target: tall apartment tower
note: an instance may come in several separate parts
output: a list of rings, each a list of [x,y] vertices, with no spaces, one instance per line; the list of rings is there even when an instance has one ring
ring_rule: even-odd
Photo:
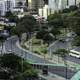
[[[0,0],[0,15],[3,16],[4,16],[6,12],[12,10],[15,6],[15,0]]]
[[[61,10],[68,7],[72,5],[78,5],[80,2],[80,0],[49,0],[49,4],[48,4],[50,9],[54,10],[53,11],[57,10]]]
[[[66,6],[66,0],[50,0],[48,1],[49,5],[48,3],[50,9],[54,11],[56,10],[60,10],[65,8]]]
[[[43,7],[44,5],[44,0],[28,0],[28,5],[29,9],[38,10],[38,9]]]
[[[67,4],[68,6],[75,5],[79,5],[80,1],[80,0],[67,0]]]

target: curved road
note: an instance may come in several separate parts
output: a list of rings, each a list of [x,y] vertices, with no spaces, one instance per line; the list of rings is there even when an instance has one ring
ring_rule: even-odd
[[[44,60],[44,59],[39,57],[29,53],[32,53],[30,52],[26,52],[21,49],[19,49],[16,45],[16,41],[18,41],[18,37],[14,36],[16,37],[8,38],[5,42],[5,46],[7,53],[9,50],[13,50],[11,51],[15,52],[15,54],[28,60],[32,61],[36,63],[44,63],[45,61],[46,65],[48,62],[50,65],[50,62],[46,60]],[[49,70],[50,72],[58,75],[64,77],[66,77],[66,73],[65,75],[66,72],[66,69],[64,67],[54,66],[49,66]],[[76,72],[69,69],[67,69],[67,75],[68,73],[67,78],[70,79],[74,74]]]

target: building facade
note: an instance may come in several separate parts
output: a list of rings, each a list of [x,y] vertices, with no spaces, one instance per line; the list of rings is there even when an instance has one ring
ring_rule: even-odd
[[[2,1],[0,1],[0,15],[4,15],[4,11],[5,7],[4,6],[4,2]]]
[[[48,15],[54,13],[56,11],[62,10],[66,8],[68,8],[72,5],[77,5],[78,6],[80,2],[80,0],[44,0],[45,3],[43,8],[39,8],[39,15],[47,18]]]
[[[4,8],[4,10],[5,12],[10,11],[15,7],[15,1],[13,0],[5,0],[4,3],[5,10]]]
[[[1,0],[0,3],[0,15],[3,16],[4,16],[6,12],[11,10],[15,5],[15,1],[13,0]]]
[[[44,5],[44,0],[28,0],[28,9],[33,10],[39,11],[38,10],[38,9],[43,7]]]
[[[0,15],[3,16],[4,16],[6,12],[13,10],[13,8],[18,7],[24,7],[26,2],[26,0],[0,0]]]
[[[80,0],[48,0],[48,5],[50,10],[51,8],[52,12],[52,13],[57,10],[61,10],[67,8],[72,5],[77,5],[78,6],[80,2]]]

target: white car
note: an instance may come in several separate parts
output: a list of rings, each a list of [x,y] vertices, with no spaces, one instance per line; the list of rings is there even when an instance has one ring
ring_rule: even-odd
[[[7,53],[12,53],[14,52],[10,49],[10,51],[9,49]]]

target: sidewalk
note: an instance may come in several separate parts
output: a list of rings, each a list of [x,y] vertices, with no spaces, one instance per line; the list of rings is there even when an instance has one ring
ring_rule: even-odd
[[[44,59],[44,56],[36,54],[35,53],[25,49],[20,46],[19,41],[17,41],[16,44],[17,47],[22,50],[26,52],[28,52],[28,53],[33,55]],[[60,64],[55,60],[51,59],[51,61],[49,58],[45,58],[46,60],[54,64]],[[62,65],[64,65],[63,62]]]
[[[70,61],[67,61],[67,64],[68,68],[72,69],[72,70],[76,69],[76,70],[80,69],[80,64],[75,63]],[[60,58],[59,63],[58,63],[58,57],[54,55],[53,57],[54,58],[50,60],[49,58],[46,58],[46,60],[54,64],[58,64],[60,63],[60,64],[64,65],[64,61],[63,60],[62,61],[60,57],[59,60]],[[16,43],[17,47],[21,49],[26,52],[28,52],[28,53],[41,58],[44,58],[44,56],[39,55],[32,52],[21,47],[18,41]]]
[[[45,76],[47,75],[42,75],[42,73],[39,73],[39,76],[44,79],[47,80],[64,80],[66,79],[62,77],[55,74],[53,74],[49,72],[49,75]],[[30,53],[31,55],[32,53],[31,52],[25,49],[20,46],[19,42],[16,42],[17,47],[25,51]],[[33,54],[33,55],[37,56],[41,58],[45,58],[41,56],[34,53]],[[51,62],[51,61],[50,60],[50,62]]]
[[[49,73],[50,74],[46,75],[39,74],[40,77],[45,79],[46,80],[64,80],[66,79],[55,74],[53,74],[49,72]]]

